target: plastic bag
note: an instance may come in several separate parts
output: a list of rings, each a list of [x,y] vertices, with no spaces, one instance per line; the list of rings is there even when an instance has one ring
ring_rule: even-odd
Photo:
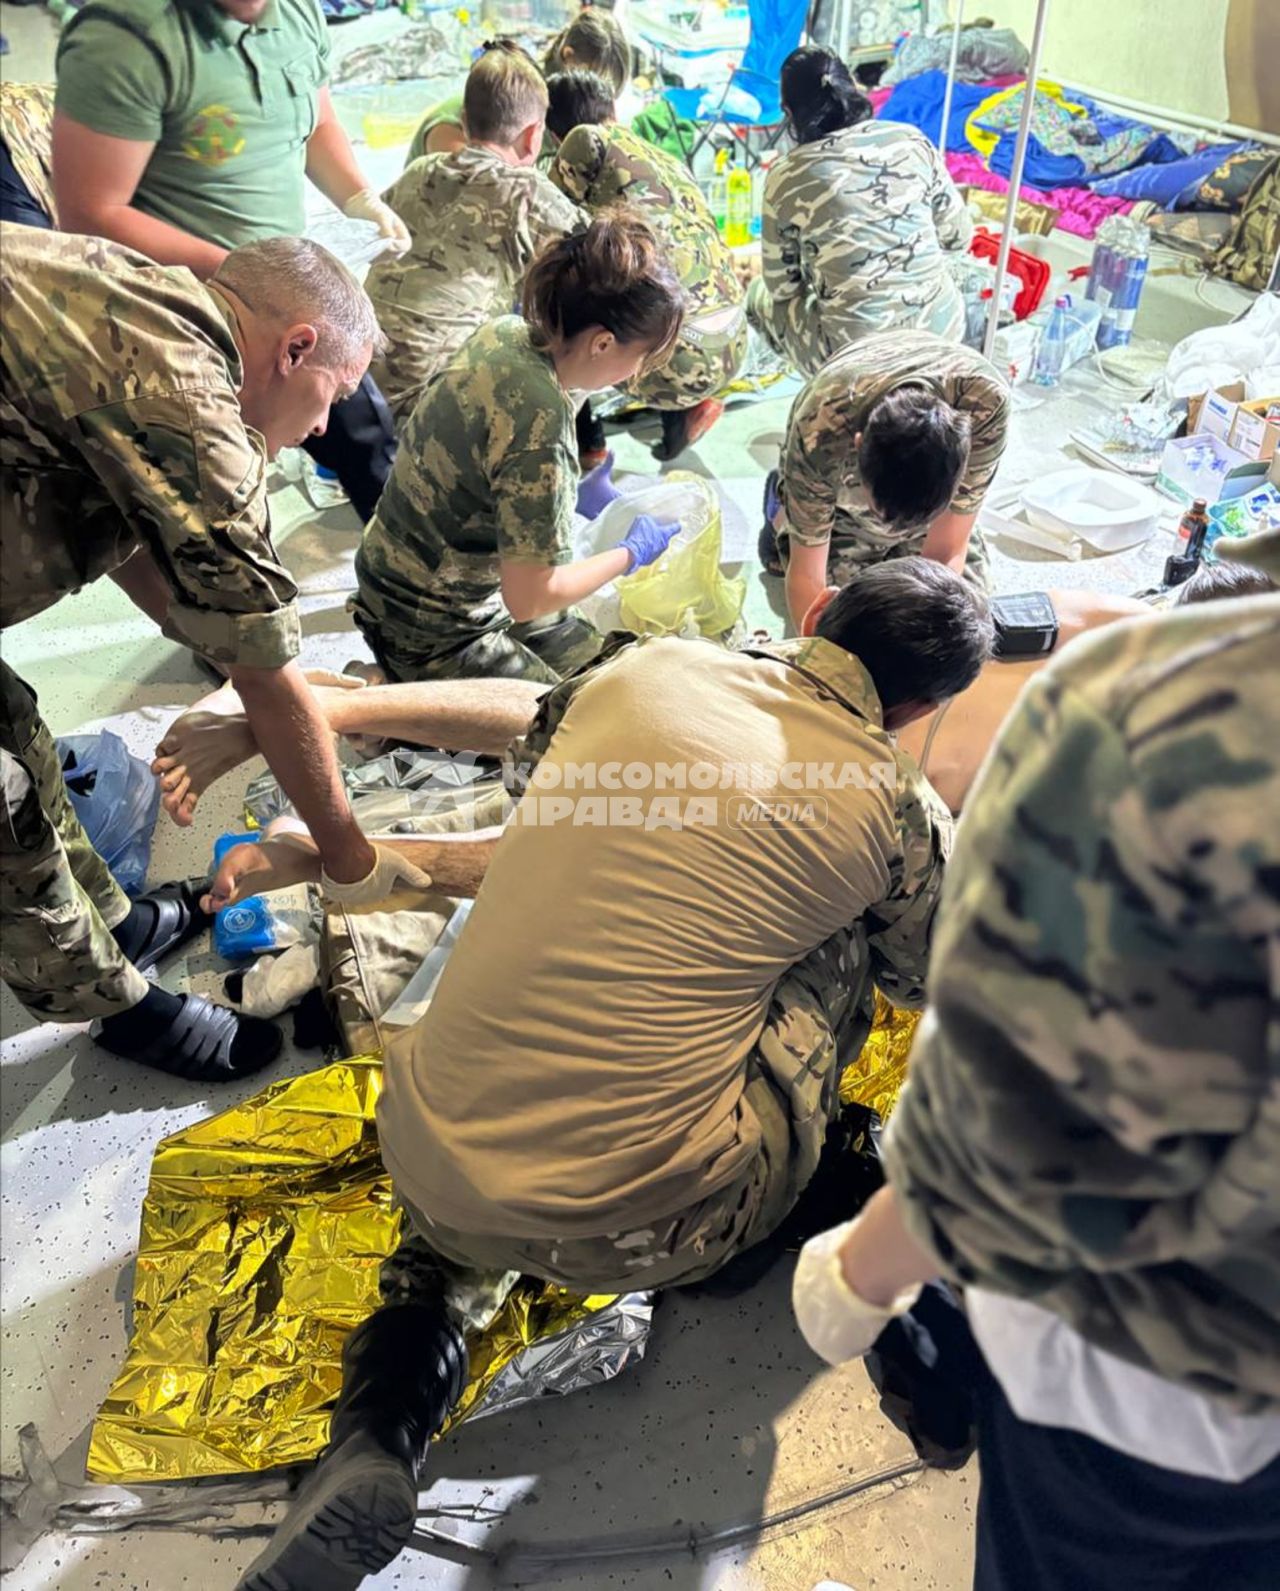
[[[159,783],[144,760],[132,755],[118,735],[106,730],[99,733],[58,738],[57,746],[71,805],[90,841],[126,894],[134,897],[143,890],[161,794]]]
[[[638,515],[649,515],[659,520],[679,519],[682,527],[660,559],[623,577],[597,595],[603,603],[616,602],[621,626],[637,633],[724,637],[740,619],[746,592],[746,578],[729,579],[720,567],[722,522],[719,500],[709,482],[692,473],[675,471],[658,483],[620,497],[582,531],[578,549],[579,558],[619,544]]]

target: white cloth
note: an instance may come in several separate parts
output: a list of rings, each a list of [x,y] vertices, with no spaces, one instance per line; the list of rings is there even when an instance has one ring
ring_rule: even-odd
[[[802,1246],[793,1279],[792,1302],[798,1326],[810,1348],[831,1366],[865,1355],[891,1320],[908,1312],[918,1300],[921,1289],[918,1283],[900,1292],[887,1307],[872,1305],[851,1289],[844,1276],[840,1255],[846,1240],[860,1217],[817,1235]]]
[[[965,1292],[965,1305],[972,1333],[1017,1417],[1029,1423],[1072,1430],[1138,1460],[1184,1474],[1226,1482],[1242,1482],[1280,1456],[1280,1412],[1246,1416],[1210,1396],[1176,1384],[1090,1344],[1064,1321],[1033,1303],[971,1288]]]

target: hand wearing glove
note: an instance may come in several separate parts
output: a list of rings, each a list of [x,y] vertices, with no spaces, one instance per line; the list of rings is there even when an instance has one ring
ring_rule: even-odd
[[[343,207],[343,214],[350,219],[368,221],[375,224],[384,238],[388,240],[388,251],[398,255],[407,252],[411,245],[411,238],[407,227],[400,217],[372,189],[363,189],[351,197]]]
[[[387,898],[400,883],[422,890],[429,889],[432,881],[429,875],[394,852],[381,846],[374,846],[376,860],[373,870],[362,879],[347,883],[336,882],[322,869],[320,877],[320,890],[325,899],[340,905],[363,906],[376,904]]]
[[[667,548],[671,540],[682,529],[679,521],[661,522],[648,515],[640,515],[634,520],[628,533],[618,545],[628,551],[630,558],[626,572],[630,573],[657,560]]]
[[[582,477],[577,494],[576,510],[579,515],[589,520],[594,520],[615,500],[622,494],[612,482],[611,473],[615,460],[614,454],[610,450],[601,464]]]
[[[792,1306],[801,1332],[811,1349],[832,1366],[865,1355],[891,1320],[907,1313],[919,1297],[922,1285],[916,1282],[900,1291],[887,1307],[870,1304],[854,1291],[845,1278],[841,1255],[846,1242],[861,1220],[862,1216],[810,1239],[802,1248],[793,1279]]]

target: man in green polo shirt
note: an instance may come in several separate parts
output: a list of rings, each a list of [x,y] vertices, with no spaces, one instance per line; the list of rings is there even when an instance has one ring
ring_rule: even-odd
[[[54,185],[62,227],[122,243],[162,264],[186,266],[204,279],[213,276],[229,249],[270,237],[302,234],[305,228],[305,181],[309,178],[346,216],[374,221],[394,245],[409,246],[403,222],[368,188],[326,89],[330,48],[317,0],[93,0],[69,22],[60,42],[53,147]],[[367,376],[356,395],[333,407],[326,434],[309,440],[307,451],[336,472],[362,519],[369,519],[394,457],[394,428],[382,396]]]

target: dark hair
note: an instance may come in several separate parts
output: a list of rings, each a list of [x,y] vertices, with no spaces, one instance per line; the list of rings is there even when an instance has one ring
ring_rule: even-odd
[[[781,99],[797,141],[804,144],[856,125],[872,115],[871,102],[856,84],[842,59],[829,50],[813,46],[804,46],[793,51],[783,63],[780,76]]]
[[[1232,562],[1202,561],[1197,571],[1178,591],[1177,605],[1198,604],[1226,598],[1251,596],[1271,593],[1277,590],[1277,584],[1265,571],[1248,565]]]
[[[570,339],[596,325],[610,331],[620,344],[645,343],[658,355],[673,347],[683,322],[685,295],[657,235],[638,212],[615,206],[596,215],[585,229],[547,245],[526,271],[521,308],[537,342],[545,347],[557,338]]]
[[[833,597],[817,620],[815,633],[853,655],[868,672],[885,711],[906,702],[941,702],[972,685],[993,647],[994,627],[986,597],[947,566],[913,554],[888,560],[867,569]]]
[[[546,85],[532,57],[512,39],[502,38],[487,43],[469,71],[463,93],[463,125],[468,139],[503,144],[516,138],[525,128],[545,115],[547,100]]]
[[[587,7],[552,40],[544,57],[542,70],[548,76],[566,68],[565,51],[572,52],[572,67],[594,71],[612,85],[615,97],[625,89],[631,77],[631,48],[620,25],[610,13],[595,7]]]
[[[600,125],[613,119],[615,109],[613,92],[609,84],[595,72],[577,69],[553,74],[547,80],[549,102],[546,117],[547,130],[561,141],[575,128],[582,125]]]
[[[906,529],[928,522],[947,506],[968,462],[970,442],[970,419],[924,387],[902,386],[879,398],[866,418],[857,451],[859,473],[878,513],[895,529]]]

